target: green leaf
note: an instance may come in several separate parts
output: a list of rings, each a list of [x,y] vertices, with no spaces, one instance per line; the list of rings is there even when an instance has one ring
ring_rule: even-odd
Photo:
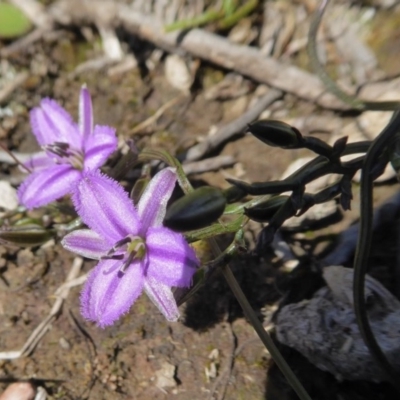
[[[39,225],[31,223],[26,225],[9,227],[0,230],[0,241],[4,241],[12,244],[24,247],[30,247],[37,246],[43,244],[53,237],[54,231],[45,228]]]
[[[190,193],[193,189],[183,170],[182,166],[178,160],[167,152],[163,150],[157,150],[146,148],[138,155],[138,161],[140,162],[152,160],[159,160],[163,161],[170,166],[176,168],[178,178],[178,182],[180,186],[185,194]]]
[[[24,15],[20,9],[10,4],[6,3],[0,2],[0,38],[7,39],[11,39],[16,38],[23,35],[28,32],[31,28],[31,24],[28,18]]]

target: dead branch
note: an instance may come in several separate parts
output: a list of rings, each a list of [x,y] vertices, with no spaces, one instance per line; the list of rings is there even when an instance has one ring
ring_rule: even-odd
[[[59,0],[49,8],[51,17],[58,23],[67,24],[93,23],[98,27],[115,27],[121,25],[128,31],[145,39],[170,52],[182,51],[213,63],[251,78],[256,81],[294,95],[302,99],[313,102],[325,108],[339,110],[350,108],[326,90],[318,77],[295,66],[285,64],[271,57],[265,57],[257,48],[236,44],[221,36],[199,29],[193,29],[187,32],[177,32],[165,33],[163,23],[154,16],[149,14],[144,14],[136,10],[131,6],[108,0],[95,1],[97,6],[93,6],[93,1],[83,0]]]
[[[165,33],[162,23],[152,16],[139,13],[126,5],[118,4],[118,17],[126,30],[154,43],[158,46],[168,51],[182,50],[192,55],[214,63],[222,67],[238,72],[259,82],[290,93],[305,100],[315,102],[322,107],[332,109],[346,109],[350,108],[339,100],[333,95],[327,92],[318,77],[294,66],[284,64],[270,57],[265,57],[256,48],[235,44],[225,38],[201,29],[193,29],[188,32],[177,32]]]

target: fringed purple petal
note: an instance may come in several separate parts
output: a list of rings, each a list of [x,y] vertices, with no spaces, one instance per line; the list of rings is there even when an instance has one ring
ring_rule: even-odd
[[[78,254],[84,257],[95,259],[99,259],[103,256],[107,254],[110,249],[110,244],[101,237],[95,232],[86,228],[81,230],[77,230],[67,235],[62,239],[61,243],[63,247],[70,251]]]
[[[31,174],[27,178],[18,189],[18,196],[20,203],[29,209],[42,206],[62,197],[68,193],[71,193],[73,189],[79,180],[81,175],[80,171],[74,169],[69,165],[64,164],[60,165],[54,165],[50,168],[40,170]]]
[[[171,287],[162,283],[151,277],[146,277],[144,284],[144,289],[147,295],[150,299],[157,307],[167,320],[172,322],[177,321],[180,315],[177,305],[172,292]]]
[[[100,126],[96,125],[92,134],[86,138],[85,143],[85,170],[92,170],[101,167],[105,162],[110,155],[116,150],[117,146],[117,138],[115,134],[115,129],[111,127],[105,126]]]
[[[22,164],[27,167],[31,172],[35,171],[52,166],[55,164],[53,160],[44,152],[39,152],[37,153],[32,155],[32,157],[27,161]],[[26,169],[22,171],[26,172]]]
[[[121,261],[109,260],[100,261],[90,274],[81,295],[81,313],[87,319],[96,322],[98,326],[103,327],[110,325],[124,314],[127,313],[134,302],[139,296],[143,289],[144,280],[141,268],[138,263],[132,263],[127,269],[125,273],[120,272]]]
[[[85,84],[81,89],[79,101],[79,129],[84,139],[90,136],[93,130],[93,113],[91,97],[89,92]]]
[[[138,206],[138,213],[142,223],[142,231],[144,234],[149,227],[159,227],[161,226],[166,213],[167,203],[174,189],[177,177],[176,173],[174,168],[166,168],[157,173],[150,182],[140,199]]]
[[[83,137],[81,135],[76,124],[73,122],[72,118],[58,103],[53,100],[46,98],[41,101],[40,106],[33,109],[30,113],[31,126],[39,144],[43,146],[49,144],[56,142],[64,142],[69,144],[76,149],[81,149]]]
[[[85,174],[84,175],[72,197],[76,210],[84,222],[106,240],[111,243],[114,243],[130,234],[137,234],[140,229],[140,222],[138,218],[137,213],[126,191],[115,181],[96,170]]]
[[[150,228],[147,233],[146,243],[148,258],[148,264],[146,272],[146,277],[151,277],[161,282],[170,286],[186,287],[190,286],[191,281],[199,262],[194,251],[187,243],[182,235],[163,227],[158,228]]]

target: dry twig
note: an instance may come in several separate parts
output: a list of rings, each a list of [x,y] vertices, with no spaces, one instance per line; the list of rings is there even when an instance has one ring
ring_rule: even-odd
[[[152,16],[142,14],[123,4],[117,4],[117,15],[126,30],[154,43],[158,46],[168,51],[180,49],[192,55],[209,61],[227,69],[236,71],[257,81],[289,93],[306,100],[315,102],[322,107],[332,109],[348,109],[348,106],[326,91],[319,78],[297,67],[284,64],[275,59],[263,56],[257,48],[234,44],[227,39],[201,29],[193,29],[188,32],[177,32],[165,33],[162,23]]]
[[[168,109],[172,107],[177,103],[183,98],[185,97],[185,96],[181,94],[168,101],[168,102],[164,104],[151,116],[145,120],[134,127],[127,135],[132,136],[139,133],[144,130],[150,126],[160,118]]]
[[[24,83],[28,76],[29,75],[25,72],[20,72],[22,73],[17,74],[13,80],[4,85],[4,86],[0,91],[0,104],[1,104],[6,101],[11,94],[20,86]]]
[[[220,156],[212,157],[201,161],[188,163],[183,165],[183,169],[186,175],[196,174],[211,171],[217,170],[221,168],[232,166],[235,162],[234,157],[227,155],[222,155]]]

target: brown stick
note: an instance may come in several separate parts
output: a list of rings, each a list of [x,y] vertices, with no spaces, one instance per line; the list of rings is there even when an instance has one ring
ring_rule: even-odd
[[[234,70],[257,81],[292,94],[302,99],[314,102],[325,108],[342,110],[350,108],[334,96],[326,91],[319,78],[297,67],[284,64],[272,58],[263,56],[256,48],[235,44],[220,36],[200,29],[193,29],[186,33],[180,32],[165,33],[162,24],[152,16],[142,14],[121,3],[118,7],[118,17],[125,29],[147,40],[168,51],[178,48],[203,59],[207,60],[227,69]]]
[[[183,169],[186,175],[198,174],[205,172],[214,171],[225,167],[229,167],[233,165],[235,161],[234,157],[227,155],[218,156],[205,159],[205,160],[187,163],[183,165]]]
[[[79,23],[83,21],[101,25],[112,21],[113,26],[123,25],[125,29],[147,40],[168,51],[180,50],[228,69],[236,71],[256,81],[294,95],[302,99],[313,102],[324,108],[339,110],[349,109],[349,106],[326,91],[323,84],[318,77],[295,66],[284,64],[273,58],[263,56],[257,48],[236,44],[220,36],[201,29],[193,29],[187,32],[176,32],[166,33],[161,22],[152,15],[146,15],[135,10],[130,6],[107,0],[98,1],[99,7],[91,7],[91,2],[79,0],[58,0],[51,8],[52,17],[61,24]]]
[[[11,94],[20,86],[24,83],[28,76],[29,75],[25,72],[20,72],[22,73],[17,74],[11,82],[5,84],[3,88],[1,89],[0,90],[0,104],[1,104],[6,101]]]

